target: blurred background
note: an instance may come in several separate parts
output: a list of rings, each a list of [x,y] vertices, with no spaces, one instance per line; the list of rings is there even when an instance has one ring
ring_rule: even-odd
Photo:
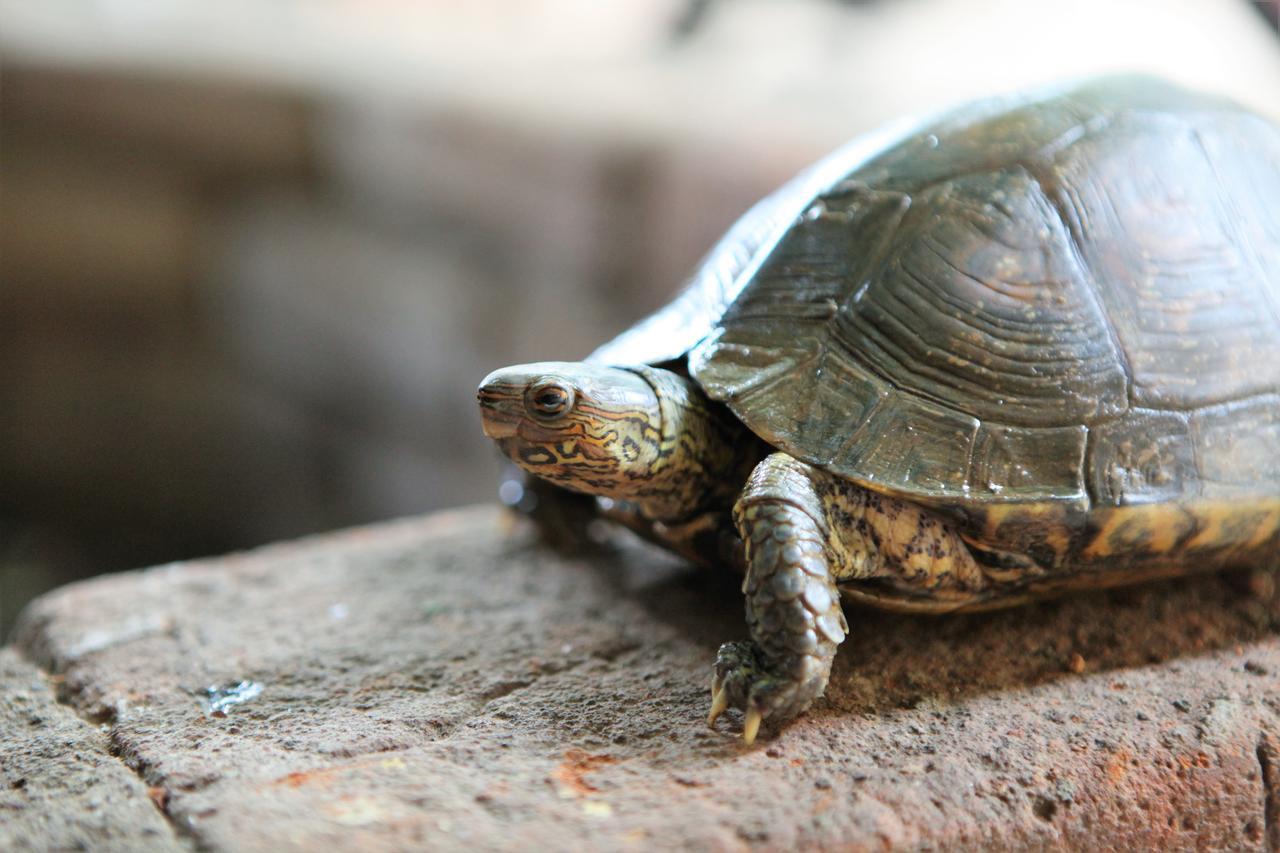
[[[0,639],[31,595],[89,574],[226,551],[354,523],[494,499],[499,465],[479,433],[473,388],[489,369],[516,361],[577,358],[665,301],[716,237],[755,200],[846,138],[896,116],[1073,75],[1112,70],[1152,71],[1280,115],[1280,3],[1242,0],[680,0],[418,0],[220,0],[0,0]]]

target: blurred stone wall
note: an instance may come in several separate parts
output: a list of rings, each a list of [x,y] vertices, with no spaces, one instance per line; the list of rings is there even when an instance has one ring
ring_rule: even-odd
[[[491,367],[522,358],[578,357],[664,300],[699,254],[740,211],[797,164],[787,162],[776,174],[724,175],[731,188],[704,170],[686,200],[679,159],[657,163],[652,152],[564,139],[452,115],[390,112],[210,84],[10,67],[0,88],[4,164],[0,387],[9,413],[0,449],[7,512],[83,514],[114,530],[134,522],[155,530],[221,529],[236,541],[487,498],[492,494],[490,452],[476,431],[473,386]],[[661,209],[703,204],[686,229],[675,225]]]
[[[423,108],[410,112],[224,83],[10,64],[0,87],[0,283],[0,632],[29,594],[86,573],[229,549],[364,521],[494,498],[499,465],[478,430],[473,388],[488,369],[520,360],[579,357],[665,299],[695,260],[737,214],[799,164],[789,158],[772,171],[699,164],[641,149]]]
[[[318,522],[310,501],[309,424],[305,412],[233,368],[210,336],[205,300],[212,281],[203,270],[220,249],[217,234],[228,207],[267,184],[304,185],[311,171],[305,112],[301,104],[262,92],[75,70],[7,65],[0,74],[0,398],[0,513],[0,620],[35,588],[84,572],[230,547],[284,528],[303,529]]]
[[[1086,71],[1131,68],[1160,71],[1280,110],[1280,50],[1248,3],[1200,2],[1044,4],[1003,0],[905,0],[899,3],[619,3],[608,12],[570,0],[518,4],[516,17],[431,3],[373,11],[342,2],[288,21],[254,18],[280,10],[240,3],[235,27],[215,26],[207,4],[174,4],[186,13],[159,17],[142,4],[82,5],[116,24],[70,14],[79,4],[0,3],[0,636],[17,605],[33,592],[78,574],[224,550],[356,522],[492,498],[497,465],[478,432],[472,393],[478,379],[504,362],[580,356],[668,298],[706,247],[752,202],[835,144],[892,116]],[[544,41],[516,38],[534,24]],[[266,36],[291,31],[287,47]]]

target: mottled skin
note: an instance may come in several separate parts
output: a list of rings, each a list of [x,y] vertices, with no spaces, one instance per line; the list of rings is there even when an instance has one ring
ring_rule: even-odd
[[[645,367],[623,370],[580,364],[548,362],[511,367],[488,376],[478,392],[485,432],[519,466],[539,478],[571,490],[608,499],[601,508],[605,515],[697,562],[710,565],[740,559],[741,544],[732,533],[730,510],[760,452],[757,441],[741,423],[710,401],[692,383],[668,371]]]

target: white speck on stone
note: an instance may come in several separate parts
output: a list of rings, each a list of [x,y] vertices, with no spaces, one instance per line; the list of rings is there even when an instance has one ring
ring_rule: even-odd
[[[206,712],[212,716],[225,716],[236,705],[252,700],[262,693],[263,687],[260,683],[246,680],[229,687],[221,687],[213,685],[206,689],[208,700],[206,704]]]
[[[345,620],[349,615],[349,609],[346,604],[340,602],[329,605],[328,612],[329,617],[334,620]]]
[[[606,818],[612,816],[613,812],[612,807],[606,802],[595,800],[587,800],[582,803],[582,811],[588,816],[594,818]]]

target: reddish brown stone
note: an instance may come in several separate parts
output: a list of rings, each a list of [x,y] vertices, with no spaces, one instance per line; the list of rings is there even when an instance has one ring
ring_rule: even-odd
[[[113,748],[180,832],[205,848],[230,850],[450,848],[887,847],[1010,848],[1068,847],[1256,848],[1276,845],[1280,795],[1280,698],[1272,673],[1280,672],[1280,600],[1221,575],[1083,596],[997,614],[927,619],[848,609],[851,633],[840,653],[827,698],[801,720],[745,749],[735,736],[736,716],[713,732],[703,724],[714,648],[744,631],[735,578],[690,570],[641,545],[586,559],[562,559],[534,545],[528,531],[487,508],[348,532],[250,553],[111,577],[64,588],[30,607],[17,647],[61,679],[66,699],[85,719],[106,721]],[[1064,664],[1075,654],[1088,663],[1079,675]]]

